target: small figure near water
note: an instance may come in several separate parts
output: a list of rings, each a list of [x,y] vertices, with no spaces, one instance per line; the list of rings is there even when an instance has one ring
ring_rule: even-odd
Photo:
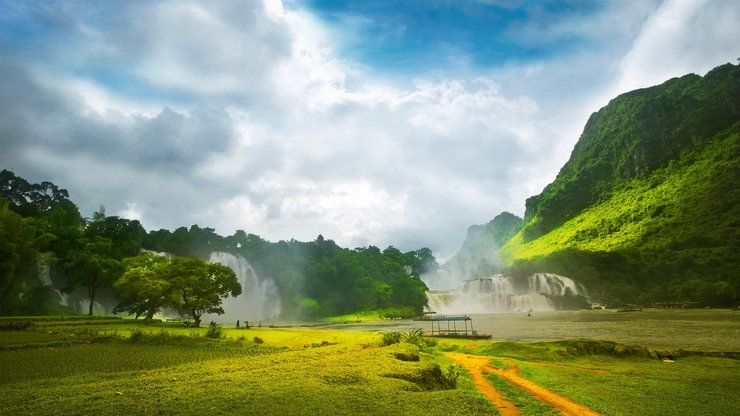
[[[236,323],[236,328],[239,329],[240,329],[240,320],[237,320]]]

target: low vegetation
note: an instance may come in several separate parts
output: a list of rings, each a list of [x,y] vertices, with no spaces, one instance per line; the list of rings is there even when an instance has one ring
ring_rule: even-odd
[[[381,333],[282,328],[227,329],[216,326],[220,336],[210,337],[211,328],[185,328],[167,323],[100,322],[73,326],[57,324],[65,322],[48,320],[44,325],[22,330],[5,330],[0,338],[0,396],[4,397],[0,415],[63,414],[205,414],[316,415],[356,414],[377,415],[496,415],[495,409],[477,392],[467,372],[444,357],[443,350],[491,356],[492,364],[504,368],[512,360],[521,370],[524,377],[607,415],[683,414],[688,415],[730,415],[738,405],[736,393],[740,387],[740,363],[734,359],[695,356],[678,358],[671,362],[634,355],[607,342],[583,340],[540,343],[519,343],[444,339],[433,342],[416,331]],[[550,408],[503,380],[489,374],[490,382],[519,407],[523,414],[548,414]]]
[[[505,357],[513,360],[523,377],[586,406],[605,415],[661,415],[670,414],[693,415],[723,415],[734,414],[740,402],[735,392],[740,388],[740,362],[737,355],[727,358],[695,355],[685,356],[671,360],[643,354],[644,348],[624,346],[611,342],[580,339],[552,342],[521,343],[509,342],[464,342],[446,341],[439,346],[446,350],[490,356],[492,364],[500,368],[508,368],[507,364],[493,357]],[[533,397],[494,375],[489,375],[490,380],[510,400],[517,404],[523,415],[551,414],[552,409],[536,401]]]

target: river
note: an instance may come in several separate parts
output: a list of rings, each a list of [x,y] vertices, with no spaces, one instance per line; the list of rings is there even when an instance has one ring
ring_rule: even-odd
[[[540,341],[585,338],[612,341],[651,348],[704,350],[711,351],[740,351],[740,311],[724,309],[647,309],[642,311],[628,312],[618,312],[610,310],[547,311],[533,312],[529,317],[527,313],[498,313],[469,315],[475,328],[479,333],[492,334],[492,340],[519,341]],[[405,331],[421,327],[426,333],[431,330],[431,322],[407,320],[392,320],[370,323],[330,325],[329,328],[380,332],[394,330]]]

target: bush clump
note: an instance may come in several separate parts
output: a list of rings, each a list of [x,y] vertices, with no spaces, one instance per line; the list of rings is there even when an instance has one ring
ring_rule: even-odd
[[[420,368],[416,372],[409,374],[387,374],[386,377],[404,380],[415,384],[421,391],[433,391],[454,389],[457,385],[457,380],[460,374],[458,368],[454,365],[449,366],[446,372],[443,372],[440,365],[433,363]]]
[[[388,331],[380,334],[381,339],[379,343],[383,346],[387,346],[395,344],[400,343],[402,338],[401,332],[397,331]]]
[[[133,329],[130,334],[129,339],[130,341],[134,342],[138,342],[143,340],[145,336],[145,333],[140,329]]]
[[[207,338],[216,339],[220,339],[225,337],[225,334],[224,334],[221,326],[215,324],[211,324],[208,329],[204,335]]]

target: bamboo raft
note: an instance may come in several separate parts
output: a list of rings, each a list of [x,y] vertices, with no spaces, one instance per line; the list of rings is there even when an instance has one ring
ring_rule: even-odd
[[[426,316],[419,320],[431,321],[432,327],[430,333],[424,333],[425,336],[444,338],[475,339],[489,339],[493,336],[489,334],[481,334],[473,329],[472,319],[468,316]]]

